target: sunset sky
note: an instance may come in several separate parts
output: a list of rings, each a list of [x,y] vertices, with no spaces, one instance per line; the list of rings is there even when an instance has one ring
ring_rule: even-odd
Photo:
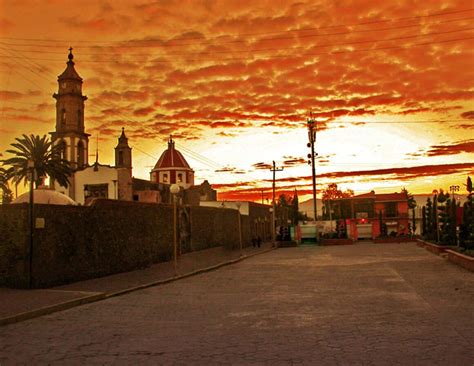
[[[462,185],[474,171],[474,9],[471,1],[386,1],[372,0],[308,1],[213,0],[201,1],[0,0],[0,150],[3,154],[13,140],[22,134],[46,134],[54,130],[57,77],[65,69],[69,47],[73,47],[75,68],[84,80],[83,91],[87,96],[85,116],[86,131],[91,134],[89,163],[93,163],[98,140],[99,162],[113,165],[113,149],[123,126],[133,149],[134,177],[149,179],[149,172],[165,148],[170,134],[195,171],[198,185],[206,178],[220,192],[219,199],[260,200],[262,195],[270,199],[272,174],[269,169],[273,159],[284,171],[276,173],[279,192],[298,190],[301,201],[311,197],[311,170],[306,161],[308,152],[306,121],[311,110],[318,123],[317,145],[317,182],[319,190],[332,182],[356,192],[393,192],[405,187],[412,193],[428,193],[437,188],[449,189],[452,184]]]

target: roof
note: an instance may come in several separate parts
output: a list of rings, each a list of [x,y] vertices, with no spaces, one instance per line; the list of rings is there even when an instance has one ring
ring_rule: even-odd
[[[336,200],[340,201],[338,200],[368,199],[372,199],[376,201],[377,202],[387,202],[402,201],[406,201],[408,196],[404,193],[395,193],[381,194],[377,194],[373,191],[370,192],[366,193],[357,195],[351,197],[336,199]]]
[[[384,201],[406,201],[408,198],[406,194],[407,193],[391,193],[387,194],[377,194],[376,193],[375,198],[377,202]]]
[[[155,165],[153,170],[159,170],[169,168],[181,168],[185,170],[192,170],[184,157],[179,151],[175,149],[175,144],[171,137],[168,143],[168,149],[164,151],[160,157]]]
[[[159,191],[161,187],[159,183],[150,182],[150,181],[133,177],[132,180],[132,187],[134,191],[152,190],[156,190]]]
[[[61,193],[51,189],[47,188],[39,188],[34,191],[33,203],[38,204],[44,204],[67,205],[79,205],[69,197]],[[29,192],[26,192],[15,199],[11,204],[29,203]]]
[[[71,79],[82,81],[82,79],[77,72],[74,67],[75,63],[72,61],[74,57],[72,53],[72,48],[69,49],[70,52],[68,56],[69,61],[67,62],[67,66],[66,68],[61,75],[58,76],[58,80]]]
[[[376,195],[374,191],[370,191],[372,192],[356,195],[352,197],[348,197],[351,198],[372,198],[372,199],[376,198]]]
[[[124,129],[124,127],[122,127],[122,132],[119,138],[118,139],[118,146],[117,144],[116,148],[125,147],[129,147],[128,143],[128,139],[125,134]]]

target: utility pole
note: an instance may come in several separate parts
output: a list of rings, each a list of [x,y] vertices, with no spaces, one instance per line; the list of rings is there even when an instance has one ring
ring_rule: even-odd
[[[316,242],[318,242],[317,214],[316,187],[316,177],[315,158],[316,155],[314,146],[316,142],[317,121],[313,119],[311,111],[310,114],[310,118],[307,120],[308,136],[309,141],[307,145],[311,150],[311,153],[307,155],[310,159],[307,164],[311,164],[312,170],[312,180],[313,200],[314,218],[316,229]]]
[[[276,211],[275,190],[275,182],[276,172],[279,171],[283,171],[283,168],[276,168],[276,165],[274,160],[273,162],[271,170],[273,174],[272,187],[273,194],[272,197],[272,246],[276,246],[275,224],[276,220]]]

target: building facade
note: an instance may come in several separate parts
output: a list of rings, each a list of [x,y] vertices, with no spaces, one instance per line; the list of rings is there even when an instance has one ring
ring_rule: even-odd
[[[373,191],[369,193],[330,201],[333,219],[337,221],[339,226],[343,225],[348,237],[354,240],[369,239],[373,240],[380,236],[399,236],[408,235],[409,230],[408,198],[406,193],[376,194]]]

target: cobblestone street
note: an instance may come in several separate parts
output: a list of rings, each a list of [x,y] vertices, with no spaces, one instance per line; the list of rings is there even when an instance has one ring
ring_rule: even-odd
[[[0,362],[2,366],[17,364],[183,364],[240,364],[401,365],[474,365],[474,275],[412,244],[359,244],[351,246],[331,247],[305,247],[278,249],[217,270],[170,283],[0,328]]]

